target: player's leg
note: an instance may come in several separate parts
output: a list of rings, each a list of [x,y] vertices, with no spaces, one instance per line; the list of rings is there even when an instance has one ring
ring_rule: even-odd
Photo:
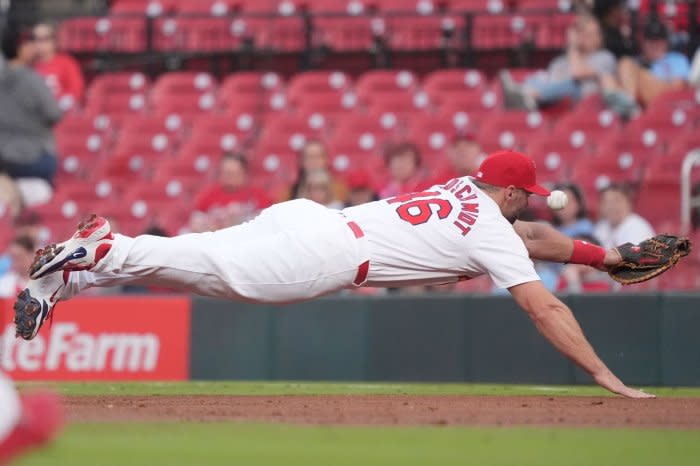
[[[15,316],[19,336],[28,340],[34,337],[57,301],[68,299],[86,288],[96,286],[116,286],[129,284],[165,286],[202,295],[259,302],[283,303],[308,299],[350,286],[357,281],[358,267],[367,260],[362,244],[339,213],[310,202],[294,201],[274,206],[246,224],[213,232],[184,235],[171,238],[144,236],[134,238],[118,235],[103,241],[104,233],[81,235],[80,229],[71,240],[48,250],[46,260],[39,259],[38,274],[48,271],[47,275],[33,280],[19,296],[15,306]],[[109,242],[109,250],[104,255],[95,251]],[[91,242],[74,243],[83,236],[94,238]],[[91,270],[62,271],[63,267]]]
[[[171,238],[144,236],[133,238],[116,235],[109,253],[91,269],[90,273],[71,273],[63,297],[67,297],[88,286],[114,286],[128,284],[165,286],[202,295],[257,302],[270,302],[281,303],[308,299],[352,285],[360,263],[365,260],[360,243],[339,213],[309,201],[292,201],[269,208],[255,219],[245,224],[213,232],[183,235]]]

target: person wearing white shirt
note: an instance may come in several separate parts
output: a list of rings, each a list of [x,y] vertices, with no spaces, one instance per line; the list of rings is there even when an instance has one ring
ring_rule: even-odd
[[[629,242],[636,244],[655,235],[654,230],[647,220],[634,212],[631,196],[626,185],[612,184],[600,191],[599,220],[594,231],[594,236],[600,240],[602,247],[607,248]]]

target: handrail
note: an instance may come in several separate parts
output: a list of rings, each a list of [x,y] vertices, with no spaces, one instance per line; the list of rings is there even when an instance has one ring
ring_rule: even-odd
[[[700,207],[700,194],[692,198],[691,172],[694,166],[700,167],[700,147],[690,151],[684,158],[681,168],[681,230],[682,234],[688,234],[691,230],[691,221],[692,209],[696,207]]]

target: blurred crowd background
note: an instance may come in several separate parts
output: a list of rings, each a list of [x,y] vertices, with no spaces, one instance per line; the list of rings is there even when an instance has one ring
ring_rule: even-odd
[[[700,61],[697,1],[458,0],[317,0],[299,1],[187,0],[43,1],[3,2],[2,55],[0,59],[0,274],[0,297],[12,297],[23,287],[35,249],[70,235],[81,217],[94,211],[109,218],[115,232],[166,236],[224,228],[247,221],[273,202],[304,197],[336,209],[430,187],[453,177],[471,175],[487,153],[501,149],[522,150],[536,159],[541,180],[569,195],[568,207],[554,213],[534,199],[524,219],[548,222],[567,235],[609,247],[665,231],[698,237],[700,182],[692,158],[700,149]],[[582,266],[535,264],[548,289],[565,292],[618,292],[606,274]],[[647,285],[647,289],[700,290],[699,256],[693,255],[679,272]],[[486,277],[449,286],[405,289],[401,293],[446,292],[495,292]],[[108,292],[160,291],[132,287]],[[357,293],[392,293],[398,290],[361,290]]]

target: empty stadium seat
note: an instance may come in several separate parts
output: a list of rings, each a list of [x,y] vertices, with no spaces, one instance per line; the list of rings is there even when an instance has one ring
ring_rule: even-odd
[[[72,52],[143,52],[146,48],[146,23],[143,18],[131,17],[104,17],[100,18],[86,17],[70,18],[60,24],[58,35],[58,40],[64,50]]]
[[[143,155],[154,154],[159,154],[163,155],[171,153],[173,149],[173,139],[166,130],[157,125],[152,128],[144,128],[140,129],[136,126],[132,127],[128,130],[122,131],[117,143],[114,148],[114,153],[129,154],[139,154]]]
[[[148,16],[155,17],[174,12],[177,7],[177,0],[117,0],[112,3],[110,10],[112,14],[118,15],[122,14],[129,15],[135,15],[139,14]]]
[[[452,98],[458,97],[466,93],[483,93],[487,85],[486,77],[478,70],[472,69],[454,70],[451,69],[435,71],[427,75],[423,81],[423,89],[432,101],[438,104],[446,103]]]
[[[356,84],[356,93],[361,100],[370,100],[383,93],[388,93],[393,94],[401,92],[407,95],[412,95],[417,91],[419,83],[418,79],[413,72],[405,70],[375,70],[366,72],[357,79]]]
[[[100,96],[104,96],[108,94],[119,93],[146,93],[150,87],[150,80],[147,76],[140,72],[113,72],[111,73],[104,73],[96,76],[87,90],[88,94],[95,94]]]
[[[547,129],[548,125],[544,116],[538,112],[499,112],[491,114],[488,118],[480,127],[476,137],[486,152],[490,152],[501,149],[522,149],[530,139],[537,137],[538,133],[543,130]]]
[[[240,46],[242,42],[240,37],[230,32],[229,27],[229,20],[225,18],[199,17],[168,17],[159,19],[154,22],[153,46],[156,50],[163,51],[214,52],[232,50]]]
[[[255,178],[277,184],[290,185],[297,180],[298,170],[297,153],[288,149],[278,151],[275,146],[269,146],[263,144],[256,149],[253,155],[249,160],[249,168],[251,176]]]
[[[386,30],[386,24],[384,18],[365,16],[356,17],[319,17],[314,20],[314,29],[313,42],[314,46],[328,48],[336,52],[367,51],[372,49],[380,38],[384,37]]]
[[[352,85],[352,81],[350,77],[343,72],[335,71],[312,71],[298,74],[290,80],[286,92],[288,101],[294,105],[299,105],[307,98],[319,94],[326,96],[337,95],[339,101],[343,94],[349,91]]]
[[[464,27],[464,18],[456,15],[443,15],[431,17],[389,17],[386,21],[388,33],[388,45],[393,50],[423,50],[448,49],[461,49],[463,45],[463,36],[461,32]]]

